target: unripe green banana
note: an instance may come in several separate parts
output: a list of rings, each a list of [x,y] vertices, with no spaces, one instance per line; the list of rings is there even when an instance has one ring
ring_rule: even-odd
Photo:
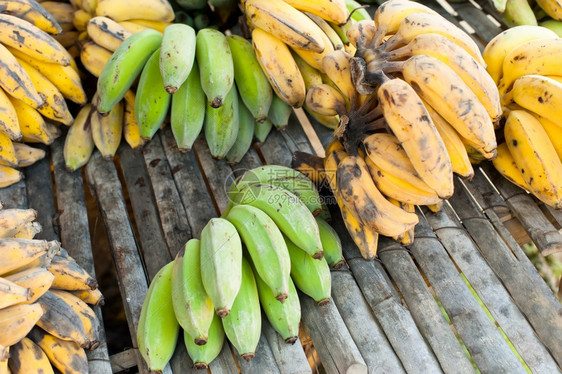
[[[211,28],[203,28],[197,33],[196,40],[196,57],[199,67],[201,75],[201,84],[203,89],[206,94],[208,103],[212,108],[217,108],[222,105],[234,82],[234,70],[231,51],[225,36],[222,32]]]
[[[317,260],[298,247],[286,237],[285,238],[291,261],[291,277],[297,288],[307,295],[311,297],[320,305],[324,305],[329,302],[331,294],[331,276],[329,266],[324,258]]]
[[[319,228],[320,236],[323,248],[324,253],[324,257],[329,265],[334,268],[337,269],[344,265],[344,259],[342,255],[342,246],[341,241],[337,233],[332,226],[327,223],[324,219],[320,217],[315,217]]]
[[[249,261],[242,257],[242,280],[240,288],[229,315],[223,318],[222,322],[225,333],[229,340],[244,359],[248,361],[254,357],[261,333],[261,312],[258,292],[255,279]]]
[[[201,9],[205,8],[207,4],[207,0],[176,0],[176,3],[182,8],[188,10],[192,10]]]
[[[363,5],[354,0],[346,0],[346,6],[349,12],[350,12],[351,18],[355,21],[367,20],[371,21],[372,19],[371,15],[368,12],[363,6]]]
[[[209,330],[207,343],[203,345],[198,345],[194,343],[194,338],[184,331],[184,340],[187,352],[193,362],[196,369],[207,369],[209,365],[220,353],[224,342],[225,335],[221,320],[221,318],[214,314]]]
[[[135,117],[138,123],[140,130],[140,136],[145,139],[151,139],[163,123],[169,108],[171,100],[171,95],[165,90],[159,65],[160,49],[156,49],[151,56],[145,65],[141,74],[136,93],[135,106]]]
[[[227,35],[227,39],[232,55],[235,81],[242,100],[253,116],[257,121],[262,122],[267,118],[272,99],[273,93],[272,89],[266,76],[261,68],[253,50],[251,42],[241,36],[235,35]]]
[[[152,281],[150,285],[142,307],[137,330],[137,341],[139,350],[142,356],[145,360],[149,369],[155,371],[162,371],[172,356],[176,346],[180,328],[175,316],[171,296],[173,261],[161,268]]]
[[[165,90],[170,94],[174,94],[187,78],[192,68],[195,57],[196,43],[196,35],[195,31],[192,27],[185,24],[177,23],[169,26],[165,28],[162,39],[159,64]]]
[[[301,317],[301,311],[299,297],[293,281],[289,279],[289,293],[284,303],[280,303],[275,297],[272,291],[269,287],[259,276],[256,272],[254,272],[259,294],[260,303],[272,327],[282,336],[286,343],[294,343],[298,338],[299,328],[299,324]]]
[[[235,141],[226,155],[226,159],[228,163],[235,164],[241,161],[244,156],[251,147],[254,135],[254,126],[255,120],[254,118],[244,103],[240,101],[240,94],[238,98],[239,116],[239,127],[237,136]]]
[[[186,244],[178,253],[174,261],[172,276],[172,291],[171,295],[176,318],[183,329],[194,339],[193,344],[202,345],[207,343],[209,330],[214,314],[214,310],[212,302],[205,290],[201,278],[200,251],[200,241],[197,239],[191,239]]]
[[[206,97],[201,87],[199,70],[196,62],[194,61],[190,74],[186,80],[172,97],[170,121],[172,132],[180,152],[186,152],[190,151],[195,141],[201,132],[204,123],[206,103]]]
[[[249,205],[237,205],[232,208],[226,218],[235,226],[250,255],[252,262],[257,273],[272,290],[277,300],[283,303],[287,296],[289,291],[290,267],[290,260],[288,251],[282,234],[272,219],[264,212],[259,209]]]
[[[234,84],[226,96],[220,107],[214,108],[207,102],[205,116],[205,137],[211,154],[214,158],[223,159],[235,142],[239,131],[239,106],[237,90]]]
[[[97,107],[100,113],[108,113],[116,103],[122,100],[124,96],[138,76],[149,58],[158,47],[159,49],[162,38],[162,34],[156,30],[150,29],[146,29],[130,36],[117,48],[101,72],[97,82],[97,90],[100,97],[100,101]]]
[[[547,28],[551,30],[556,33],[559,37],[562,37],[562,21],[560,21],[552,19],[547,19],[547,20],[540,22],[539,25],[540,26]]]
[[[266,119],[266,120],[262,122],[255,121],[254,128],[254,136],[256,139],[258,143],[263,144],[271,131],[273,127],[273,125],[271,121],[267,118]]]
[[[212,218],[204,228],[201,233],[201,273],[203,285],[206,291],[213,303],[216,313],[222,318],[229,314],[235,298],[240,288],[242,277],[242,270],[241,266],[242,256],[242,246],[239,234],[236,229],[228,220],[221,218]]]
[[[250,205],[260,209],[270,216],[281,231],[301,248],[315,258],[322,258],[323,254],[318,227],[313,215],[297,196],[285,189],[274,185],[262,183],[251,184],[242,188],[237,192],[230,195],[230,198],[235,205],[241,204]]]
[[[268,114],[268,118],[277,129],[281,129],[285,128],[288,124],[289,118],[293,108],[276,95],[273,95],[271,105]]]

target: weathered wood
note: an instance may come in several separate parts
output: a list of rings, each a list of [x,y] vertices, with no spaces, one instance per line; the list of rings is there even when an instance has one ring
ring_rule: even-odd
[[[262,334],[266,338],[281,374],[311,374],[312,372],[303,349],[301,342],[299,338],[294,344],[287,344],[281,336],[274,330],[263,313],[262,314]]]
[[[445,373],[474,373],[474,369],[463,349],[436,302],[406,249],[398,243],[389,238],[379,237],[379,256],[387,270],[399,289],[418,327],[435,354]]]
[[[281,373],[275,360],[275,358],[264,334],[262,333],[255,352],[255,357],[248,361],[247,361],[241,357],[235,348],[232,348],[236,355],[236,359],[240,368],[241,373],[279,374]]]
[[[476,33],[482,40],[484,44],[488,43],[495,36],[503,30],[497,26],[487,17],[485,12],[477,8],[470,2],[466,1],[461,3],[453,2],[449,3],[458,14],[464,20],[474,29]]]
[[[133,349],[128,349],[121,352],[112,355],[110,358],[111,369],[113,373],[117,373],[123,371],[132,367],[136,366],[136,355]]]
[[[410,248],[414,257],[431,285],[434,291],[479,370],[484,373],[513,372],[522,372],[521,364],[516,363],[512,352],[493,322],[488,317],[473,295],[444,248],[424,217],[418,212],[420,220],[415,229],[415,241]],[[429,211],[426,215],[432,215]]]
[[[239,163],[230,165],[233,171],[235,178],[242,174],[247,170],[249,170],[259,166],[263,165],[258,153],[252,146]]]
[[[367,366],[349,332],[346,327],[342,318],[334,303],[331,300],[327,305],[319,306],[312,298],[300,293],[300,298],[302,313],[302,319],[318,353],[323,366],[327,373],[368,373]]]
[[[289,166],[291,161],[292,153],[287,145],[283,136],[280,132],[282,132],[274,128],[269,135],[266,142],[259,147],[259,150],[268,164],[280,165]],[[293,127],[293,124],[289,125]]]
[[[120,184],[114,164],[103,159],[99,152],[95,151],[86,167],[87,180],[95,194],[97,203],[104,221],[109,240],[121,294],[133,345],[136,349],[136,333],[140,314],[148,286],[139,252],[129,220]],[[148,370],[145,363],[141,356],[137,353],[137,364],[140,372],[145,374]]]
[[[483,168],[489,178],[499,191],[511,210],[521,223],[541,253],[545,256],[554,253],[562,251],[562,235],[544,215],[537,205],[532,196],[510,182],[498,173],[491,164],[484,164]]]
[[[332,270],[332,297],[350,333],[367,365],[368,372],[372,374],[379,373],[405,373],[403,366],[393,350],[389,342],[381,328],[378,324],[370,308],[362,294],[350,271],[346,269],[344,270]]]
[[[160,133],[157,133],[150,142],[146,144],[143,150],[143,154],[159,214],[161,224],[171,257],[174,257],[191,236],[191,229],[176,186],[173,178],[171,169],[161,144],[160,139]]]
[[[293,112],[297,119],[300,126],[307,138],[311,148],[313,151],[312,153],[321,157],[325,157],[324,147],[317,133],[315,132],[311,122],[305,112],[302,108],[294,108]]]
[[[197,374],[203,372],[195,368],[192,360],[189,356],[185,347],[183,332],[181,330],[178,340],[175,352],[170,361],[170,366],[173,373],[184,374]]]
[[[289,119],[289,125],[280,132],[284,139],[290,151],[290,156],[294,151],[298,150],[309,153],[316,154],[310,142],[298,120],[293,110]]]
[[[559,226],[557,227],[562,227],[562,210],[557,210],[545,204],[542,205],[543,211],[543,213],[546,209],[546,211],[545,215],[547,215],[552,218],[550,222],[554,222]],[[562,229],[559,229],[559,231],[562,230]]]
[[[58,208],[59,215],[58,220],[60,227],[60,237],[62,245],[81,267],[85,269],[92,277],[96,278],[89,228],[88,217],[84,192],[84,188],[81,171],[70,173],[65,170],[65,164],[63,154],[64,141],[58,138],[51,147]],[[101,374],[111,372],[111,368],[101,309],[100,307],[93,307],[100,324],[99,337],[100,345],[93,351],[86,351],[88,359],[89,372],[93,374]]]
[[[26,185],[25,180],[22,180],[10,186],[4,188],[0,188],[0,201],[4,209],[16,208],[23,209],[28,208],[28,204],[27,189]]]
[[[500,279],[525,317],[519,313],[515,313],[504,319],[505,328],[500,319],[498,321],[526,363],[533,372],[556,372],[557,366],[553,359],[535,334],[529,323],[533,326],[537,334],[551,351],[555,357],[562,358],[562,306],[525,254],[518,245],[509,247],[504,240],[498,234],[490,222],[481,211],[476,202],[472,200],[464,186],[456,179],[455,188],[455,195],[449,199],[454,209],[489,265]],[[502,314],[507,314],[507,310],[502,310]]]
[[[238,371],[236,363],[234,360],[230,346],[226,338],[222,348],[222,349],[218,357],[209,364],[210,369],[212,374],[238,374]]]
[[[317,121],[312,117],[308,115],[307,115],[314,130],[318,136],[324,148],[326,148],[329,143],[333,138],[333,133],[335,131],[324,126]]]

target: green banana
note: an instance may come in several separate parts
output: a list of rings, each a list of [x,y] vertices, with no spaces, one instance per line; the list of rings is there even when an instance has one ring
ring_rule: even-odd
[[[267,118],[272,99],[273,93],[272,89],[266,76],[260,66],[253,49],[251,42],[241,36],[235,35],[227,35],[227,39],[232,55],[235,81],[242,100],[253,116],[256,120],[262,122]]]
[[[346,6],[349,12],[352,19],[357,22],[363,20],[372,20],[372,18],[368,12],[363,5],[354,0],[345,0]]]
[[[235,85],[233,85],[224,100],[221,106],[217,108],[213,107],[208,103],[206,104],[205,121],[204,128],[206,140],[211,154],[214,158],[223,159],[235,142],[239,131],[239,106],[237,90]]]
[[[194,340],[193,342],[198,345],[202,345],[207,343],[209,330],[214,314],[214,310],[212,302],[205,290],[201,278],[200,249],[200,241],[197,239],[191,239],[186,244],[178,253],[175,258],[172,273],[172,278],[171,294],[175,315],[180,325]]]
[[[297,288],[307,295],[311,297],[320,305],[324,305],[329,302],[331,294],[331,276],[329,266],[324,258],[317,260],[295,245],[292,241],[285,237],[285,239],[291,260],[291,277]]]
[[[108,113],[118,102],[122,100],[125,94],[130,88],[140,73],[149,58],[158,47],[159,49],[162,38],[162,34],[156,30],[150,29],[146,29],[130,36],[117,48],[102,70],[97,82],[97,88],[100,98],[97,108],[100,113]]]
[[[235,141],[226,155],[226,159],[228,163],[233,164],[239,163],[250,148],[251,147],[254,135],[254,125],[255,119],[245,105],[240,102],[240,94],[239,96],[239,130]]]
[[[222,322],[225,333],[229,340],[244,359],[248,361],[254,357],[261,333],[261,312],[257,287],[251,266],[246,258],[242,257],[242,280],[240,289],[234,301],[230,314],[223,318]]]
[[[324,253],[324,257],[329,265],[334,268],[337,269],[344,265],[344,259],[342,255],[342,246],[341,241],[337,233],[332,226],[328,224],[325,220],[319,217],[315,217],[319,228],[320,236],[323,248]]]
[[[207,1],[205,0],[176,0],[175,2],[182,8],[188,10],[196,10],[205,8],[207,5]]]
[[[277,300],[283,303],[287,296],[289,291],[290,267],[290,260],[287,248],[281,232],[278,228],[273,220],[265,213],[259,209],[249,205],[237,205],[231,209],[226,217],[236,228],[243,241],[250,256],[257,273],[268,285],[272,290]]]
[[[205,117],[206,99],[205,94],[201,87],[199,70],[196,62],[194,61],[191,71],[188,77],[172,97],[170,120],[172,132],[180,152],[186,152],[190,151],[195,141],[201,132],[204,122]]]
[[[507,0],[506,3],[505,10],[502,15],[504,20],[509,27],[512,27],[522,25],[528,25],[537,26],[537,20],[535,15],[532,9],[527,0]]]
[[[272,121],[267,118],[266,119],[266,120],[260,123],[259,121],[255,121],[254,128],[254,136],[259,144],[263,144],[271,131],[273,127]]]
[[[231,51],[225,36],[222,32],[211,28],[203,28],[197,33],[196,40],[196,59],[198,63],[201,74],[201,85],[207,97],[208,103],[211,107],[216,108],[220,107],[233,86],[234,80],[234,70]]]
[[[318,227],[313,215],[297,196],[285,189],[271,184],[261,183],[246,185],[235,193],[230,194],[230,198],[235,205],[250,205],[260,209],[270,216],[282,232],[293,241],[301,248],[315,258],[322,258],[323,254]]]
[[[284,303],[279,303],[272,291],[256,272],[254,272],[257,285],[260,303],[272,327],[282,336],[286,343],[294,343],[298,338],[299,328],[299,324],[301,317],[301,309],[297,291],[292,280],[289,278],[289,293]]]
[[[169,94],[174,94],[187,78],[192,68],[195,57],[196,35],[195,31],[192,27],[185,24],[177,23],[169,26],[165,28],[162,39],[159,60],[159,66],[165,89]]]
[[[146,362],[149,369],[153,371],[162,371],[172,356],[175,349],[180,329],[180,325],[175,317],[171,295],[172,289],[172,275],[174,262],[172,261],[159,270],[150,285],[144,301],[139,319],[137,331],[137,340],[139,351]]]
[[[200,251],[201,261],[201,273],[203,285],[206,291],[213,303],[216,313],[222,318],[228,315],[241,284],[242,278],[242,270],[241,266],[242,256],[242,246],[239,234],[234,226],[228,220],[221,218],[212,218],[203,229],[201,233],[201,247]]]
[[[145,139],[151,139],[164,121],[171,101],[171,95],[165,90],[159,66],[160,49],[156,49],[146,63],[141,74],[136,93],[135,106],[135,116],[140,129],[140,136]]]
[[[193,362],[196,369],[207,369],[209,365],[220,353],[223,345],[225,336],[224,331],[220,317],[214,314],[209,330],[207,343],[203,345],[198,345],[194,343],[194,338],[184,331],[184,340],[187,352]]]
[[[285,128],[288,124],[289,118],[292,111],[292,107],[276,95],[273,95],[271,105],[268,114],[268,118],[277,129],[281,129]]]
[[[551,19],[547,19],[547,20],[540,22],[539,25],[540,26],[547,28],[551,30],[556,33],[559,37],[562,37],[562,21]]]

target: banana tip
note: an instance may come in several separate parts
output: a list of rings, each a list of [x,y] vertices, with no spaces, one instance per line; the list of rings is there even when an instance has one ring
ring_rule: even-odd
[[[253,358],[255,357],[255,353],[253,352],[248,352],[250,353],[245,353],[240,356],[244,359],[244,360],[249,361]]]
[[[199,370],[206,369],[208,368],[208,364],[202,362],[198,362],[194,364],[195,368],[195,369]]]
[[[286,299],[288,296],[288,294],[284,293],[281,294],[277,296],[276,295],[276,299],[282,303],[284,303]]]
[[[195,339],[194,340],[195,344],[201,346],[206,344],[207,343],[207,339],[197,338]]]
[[[342,258],[340,261],[333,265],[333,268],[337,270],[338,269],[342,268],[343,264],[344,266],[344,261]]]
[[[177,92],[178,88],[179,87],[171,86],[166,86],[165,88],[166,92],[170,93],[168,94],[173,94]]]
[[[288,344],[293,344],[297,341],[298,337],[297,336],[294,336],[290,337],[284,340]]]
[[[221,318],[223,318],[227,316],[230,312],[230,310],[228,309],[218,309],[217,311],[216,309],[216,314]]]
[[[319,251],[315,253],[312,257],[315,259],[321,260],[323,257],[323,251]]]
[[[219,97],[215,97],[210,103],[210,106],[216,109],[217,108],[221,107],[223,103],[223,99]]]
[[[330,301],[330,298],[327,298],[323,299],[317,302],[318,305],[321,306],[327,305]]]

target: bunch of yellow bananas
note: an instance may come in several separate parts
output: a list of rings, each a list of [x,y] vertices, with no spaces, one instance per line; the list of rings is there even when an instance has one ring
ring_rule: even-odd
[[[496,169],[510,181],[531,193],[546,204],[558,209],[562,208],[562,99],[562,79],[559,62],[562,57],[562,39],[550,30],[539,26],[517,26],[502,32],[489,42],[483,53],[487,68],[497,84],[504,109],[505,124],[503,128],[504,141],[498,146],[498,156],[493,162]]]
[[[320,197],[312,181],[292,168],[270,165],[247,171],[231,185],[229,196],[232,201],[222,217],[211,219],[202,231],[200,240],[190,239],[173,261],[163,267],[151,283],[142,308],[137,335],[139,348],[150,370],[163,370],[175,349],[181,326],[187,351],[197,368],[204,369],[219,354],[226,336],[243,358],[249,360],[254,357],[261,333],[261,312],[262,308],[269,322],[287,342],[292,344],[297,340],[301,313],[298,289],[322,305],[329,303],[331,288],[330,266],[339,267],[343,265],[341,242],[336,232],[324,219]]]
[[[89,305],[103,305],[103,296],[97,288],[97,282],[67,254],[58,242],[33,239],[41,230],[41,226],[34,220],[38,213],[32,209],[0,209],[0,303],[0,372],[7,372],[8,366],[13,374],[38,372],[53,373],[53,366],[62,372],[83,373],[88,372],[88,364],[84,349],[95,349],[99,344],[100,325],[96,315]]]

